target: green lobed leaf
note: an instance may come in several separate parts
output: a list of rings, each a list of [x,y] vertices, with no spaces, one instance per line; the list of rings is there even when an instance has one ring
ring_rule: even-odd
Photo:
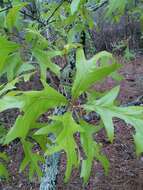
[[[21,9],[22,8],[26,5],[28,4],[26,3],[21,3],[17,5],[14,5],[9,11],[6,18],[6,23],[9,30],[12,30],[15,25],[19,15],[19,12]]]
[[[51,59],[55,56],[60,55],[61,53],[60,51],[56,51],[51,53],[52,52],[45,51],[38,49],[34,49],[33,52],[34,57],[36,57],[36,59],[37,59],[40,66],[41,71],[41,75],[42,79],[46,79],[46,73],[47,69],[49,69],[58,76],[60,75],[60,67],[51,61]]]
[[[19,69],[22,64],[22,62],[19,52],[11,54],[10,54],[5,61],[5,65],[4,66],[2,75],[3,73],[7,73],[8,82],[9,81],[10,81],[14,79],[16,77],[18,69]]]
[[[58,121],[56,121],[52,122],[52,123],[48,125],[43,127],[37,131],[36,131],[35,135],[48,135],[50,133],[54,134],[55,136],[59,135],[60,131],[61,133],[62,127],[62,123]]]
[[[75,25],[69,30],[68,35],[68,43],[70,44],[78,42],[77,41],[76,37],[77,35],[81,35],[82,30],[83,32],[83,26],[81,24],[77,24]]]
[[[97,133],[102,127],[101,126],[97,126],[99,127],[90,124],[82,120],[81,119],[80,124],[84,131],[85,132],[80,134],[81,139],[81,143],[86,156],[86,159],[83,159],[82,162],[81,173],[81,177],[83,177],[84,181],[84,183],[88,183],[87,182],[90,176],[93,162],[94,159],[96,159],[100,161],[105,170],[106,175],[109,169],[109,162],[106,157],[101,151],[100,145],[93,139],[93,134]]]
[[[36,91],[22,92],[23,94],[18,96],[20,100],[21,100],[24,102],[24,106],[20,109],[25,113],[23,114],[18,116],[14,125],[10,130],[7,135],[5,140],[5,144],[7,144],[16,138],[25,138],[29,131],[32,126],[33,128],[33,126],[41,114],[44,113],[50,109],[58,106],[66,105],[67,103],[67,101],[65,97],[47,84],[44,84],[44,89],[40,91]]]
[[[40,135],[38,136],[32,135],[32,139],[34,139],[34,141],[38,144],[41,149],[41,150],[45,152],[47,148],[47,144],[51,144],[51,140],[47,138],[46,134],[45,136],[41,135],[40,137]]]
[[[9,159],[7,155],[5,154],[7,153],[1,152],[0,153],[0,158],[7,162],[9,161]]]
[[[41,49],[47,48],[48,46],[48,42],[45,37],[44,37],[41,35],[39,30],[33,27],[31,28],[26,29],[26,34],[25,38],[28,43],[30,43],[31,46],[31,43],[34,48],[36,48],[34,47]]]
[[[0,36],[0,76],[6,72],[7,72],[7,76],[9,77],[9,73],[12,74],[10,73],[15,71],[14,70],[15,64],[14,67],[13,66],[14,62],[13,64],[10,64],[13,68],[10,69],[9,66],[8,60],[10,60],[10,56],[12,59],[12,55],[9,54],[16,52],[19,48],[19,44],[16,43],[8,40],[7,39],[6,37]],[[11,74],[10,77],[11,79]]]
[[[104,51],[99,53],[89,60],[86,60],[83,49],[77,49],[76,64],[76,74],[72,89],[72,93],[73,99],[75,99],[84,92],[93,84],[98,81],[100,81],[109,75],[116,70],[121,66],[117,64],[112,64],[108,66],[102,67],[97,67],[97,61],[99,61],[101,57],[106,57],[106,59],[112,60],[112,55],[109,53]]]
[[[0,87],[0,96],[6,94],[6,92],[8,96],[13,96],[13,93],[17,94],[20,92],[16,91],[13,91],[12,90],[16,89],[16,83],[17,83],[22,79],[24,79],[24,81],[28,81],[29,79],[33,74],[32,72],[27,74],[22,74],[11,81],[9,81],[5,84],[2,84]],[[11,91],[13,92],[7,92],[10,91]]]
[[[119,118],[125,121],[126,123],[131,125],[134,126],[136,132],[134,136],[136,147],[136,151],[138,155],[143,152],[143,146],[142,142],[143,134],[143,121],[142,117],[143,111],[143,107],[141,106],[120,107],[118,107],[115,105],[114,104],[115,99],[117,96],[119,91],[119,87],[115,87],[104,96],[98,100],[91,102],[90,100],[90,104],[86,104],[85,107],[86,110],[91,111],[96,111],[100,116],[103,121],[105,127],[107,132],[108,137],[110,141],[113,141],[114,135],[114,131],[113,118]]]
[[[42,163],[44,162],[44,158],[43,157],[38,154],[40,153],[33,153],[32,150],[33,144],[27,141],[23,140],[22,139],[23,150],[24,148],[25,157],[22,162],[20,166],[20,172],[21,172],[27,167],[25,166],[29,166],[29,178],[32,182],[32,179],[35,173],[38,175],[39,179],[42,177],[42,173],[41,169],[39,165],[39,162],[43,162]]]
[[[4,111],[8,109],[14,108],[18,108],[21,109],[24,105],[24,101],[20,100],[16,97],[6,95],[5,97],[4,95],[4,97],[0,99],[0,112]]]
[[[51,118],[55,121],[61,122],[63,124],[61,124],[62,129],[60,133],[56,138],[55,142],[55,146],[53,146],[45,152],[50,155],[56,152],[58,152],[64,150],[66,154],[67,158],[67,163],[65,177],[65,181],[66,183],[69,178],[73,167],[78,167],[78,158],[79,160],[77,153],[77,146],[74,138],[74,134],[78,133],[76,132],[81,132],[83,131],[81,127],[73,120],[72,113],[68,112],[61,116],[54,116]]]
[[[35,70],[35,68],[32,64],[28,63],[23,63],[19,68],[17,72],[18,75],[23,73]]]
[[[16,43],[11,41],[7,40],[7,38],[3,36],[0,36],[0,55],[2,55],[6,53],[8,54],[14,52],[18,50],[20,46],[18,46],[20,45]]]
[[[4,164],[0,163],[0,177],[3,177],[8,178],[9,175],[7,170]]]

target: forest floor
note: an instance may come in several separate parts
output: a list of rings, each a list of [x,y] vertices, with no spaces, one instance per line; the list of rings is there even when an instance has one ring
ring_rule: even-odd
[[[92,171],[92,175],[87,186],[83,188],[82,182],[77,171],[74,171],[68,184],[64,184],[63,179],[64,179],[65,163],[65,158],[64,156],[61,158],[60,171],[57,182],[57,190],[143,190],[143,157],[136,158],[135,151],[132,135],[134,131],[131,126],[127,126],[124,122],[120,120],[115,120],[115,139],[113,144],[110,144],[108,141],[104,130],[101,131],[97,137],[97,140],[103,144],[103,150],[106,154],[111,163],[109,175],[105,176],[102,168],[100,164],[96,162],[94,162]],[[143,95],[143,57],[137,56],[135,60],[130,62],[125,62],[120,59],[123,64],[123,67],[120,72],[124,77],[124,79],[121,83],[121,90],[118,99],[122,105],[137,99],[139,96]],[[10,173],[12,177],[6,182],[4,181],[0,182],[0,190],[39,190],[39,184],[36,179],[31,183],[27,180],[26,174],[19,174],[18,170],[23,153],[21,148],[18,142],[16,142],[10,146],[12,147],[4,147],[11,158],[11,162],[8,166]],[[18,114],[15,109],[15,111],[11,111],[5,114],[0,114],[0,121],[3,121],[5,125],[10,126]],[[102,84],[96,85],[95,88],[101,91],[111,88],[117,84],[113,80],[109,78]],[[36,82],[35,81],[30,84],[30,88],[33,88]]]

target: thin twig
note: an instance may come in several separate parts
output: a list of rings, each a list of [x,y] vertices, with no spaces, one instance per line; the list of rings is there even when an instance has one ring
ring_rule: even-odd
[[[12,8],[13,7],[9,6],[5,8],[1,10],[0,9],[0,13],[4,12]]]
[[[104,1],[95,7],[92,11],[96,11],[101,8],[106,4],[108,3],[108,0],[106,0]]]
[[[48,18],[47,21],[47,23],[48,25],[51,19],[57,11],[63,4],[65,1],[66,0],[62,0],[62,1],[55,9],[52,13]]]
[[[46,26],[46,24],[44,22],[37,18],[32,16],[33,15],[31,15],[27,13],[25,12],[27,11],[24,11],[20,10],[19,12],[24,15],[27,16],[32,19],[37,21],[39,23],[44,26]],[[1,10],[0,9],[0,13],[4,12],[12,8],[12,6],[9,6],[5,8]]]
[[[35,17],[30,14],[26,13],[26,11],[24,11],[20,10],[20,13],[26,16],[27,16],[32,19],[35,20],[43,26],[47,26],[49,24],[53,22],[55,22],[55,20],[53,20],[51,21],[52,18],[58,9],[61,7],[65,0],[63,0],[55,9],[52,13],[47,20],[47,24],[46,24],[42,21],[39,19]],[[0,9],[0,13],[3,12],[4,12],[12,8],[11,4],[10,6],[7,7],[1,10]]]
[[[30,14],[26,13],[26,11],[24,11],[20,10],[20,13],[26,16],[27,16],[32,19],[37,21],[39,23],[44,26],[46,26],[46,24],[42,21],[39,19],[35,17]]]

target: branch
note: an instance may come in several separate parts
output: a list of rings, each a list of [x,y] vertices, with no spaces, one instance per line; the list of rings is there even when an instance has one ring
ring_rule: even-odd
[[[22,11],[22,10],[19,12],[25,16],[27,16],[32,19],[35,20],[43,26],[47,26],[46,25],[44,22],[37,18],[32,16],[31,14],[26,13],[26,11]]]
[[[62,1],[55,9],[52,13],[48,18],[47,21],[47,23],[48,25],[51,19],[57,11],[63,4],[65,1],[66,0],[62,0]]]
[[[51,21],[52,18],[57,11],[63,4],[65,0],[62,0],[62,1],[55,9],[52,13],[47,20],[47,23],[45,23],[39,19],[35,17],[30,14],[26,13],[26,11],[20,10],[19,12],[24,15],[27,16],[32,19],[35,20],[43,26],[46,26],[51,23],[55,21],[56,20],[53,20]],[[9,6],[1,10],[0,9],[0,13],[3,12],[4,12],[12,8],[12,5]]]
[[[4,12],[12,8],[12,6],[9,6],[5,8],[1,10],[0,9],[0,13]]]
[[[96,11],[101,8],[106,4],[108,3],[108,0],[106,0],[104,1],[98,5],[94,8],[93,9],[92,11]]]
[[[31,15],[27,13],[25,12],[27,11],[24,11],[20,10],[19,12],[24,15],[27,16],[32,19],[35,20],[43,26],[46,26],[46,24],[42,21],[39,19],[35,17],[34,17]],[[0,9],[0,13],[4,12],[12,8],[11,4],[10,6],[7,7],[1,10]]]

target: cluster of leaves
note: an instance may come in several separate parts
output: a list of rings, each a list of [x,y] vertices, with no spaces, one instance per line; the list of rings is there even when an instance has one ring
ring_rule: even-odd
[[[19,109],[20,113],[15,122],[8,132],[2,136],[1,145],[8,145],[18,138],[23,146],[25,156],[20,167],[21,172],[29,165],[29,176],[31,180],[33,176],[36,172],[40,178],[42,174],[39,163],[44,162],[44,158],[39,151],[34,151],[35,144],[39,145],[43,154],[50,155],[56,152],[65,151],[67,159],[67,164],[65,176],[65,182],[69,179],[72,169],[79,168],[81,163],[81,176],[86,183],[90,176],[92,165],[94,159],[98,160],[103,166],[107,174],[109,167],[109,161],[102,152],[101,145],[95,140],[94,135],[105,126],[105,128],[109,139],[112,143],[114,136],[114,129],[113,118],[116,117],[124,120],[125,122],[134,126],[135,130],[134,138],[136,146],[136,151],[138,155],[143,151],[143,120],[142,116],[143,112],[143,107],[118,107],[114,102],[119,92],[119,87],[116,87],[102,97],[98,98],[95,93],[91,93],[90,88],[93,84],[104,79],[108,76],[115,76],[117,71],[120,66],[116,62],[111,54],[105,51],[99,53],[87,60],[81,43],[75,43],[74,39],[75,35],[87,30],[88,26],[92,27],[94,23],[88,9],[85,5],[86,1],[82,0],[73,0],[71,3],[67,1],[63,1],[53,4],[47,4],[44,0],[41,6],[42,14],[38,17],[29,16],[29,4],[21,3],[21,1],[15,0],[10,7],[6,9],[8,13],[4,15],[4,22],[1,28],[0,47],[0,75],[6,74],[8,81],[0,86],[0,112],[15,108]],[[47,69],[58,78],[60,78],[60,72],[61,68],[53,62],[53,58],[57,56],[67,57],[73,48],[76,53],[76,70],[70,89],[71,94],[70,98],[65,96],[65,94],[54,88],[52,83],[50,84],[47,83]],[[40,70],[40,80],[43,86],[42,90],[36,91],[37,90],[26,91],[18,90],[15,85],[22,79],[27,80],[35,71]],[[39,123],[39,117],[44,113],[55,108],[66,107],[66,113],[59,116],[50,114],[49,123]],[[89,113],[94,111],[99,114],[102,122],[96,126],[86,122],[80,113]],[[4,153],[0,153],[0,176],[8,177],[8,173],[3,161],[9,161]],[[47,39],[44,34],[44,30],[49,29],[49,26],[57,32],[58,40],[53,42]],[[77,133],[84,153],[84,157],[80,152],[79,145],[76,140]],[[87,93],[87,98],[81,105],[79,102],[81,95]],[[54,134],[55,138],[53,143],[49,138],[49,134]],[[63,83],[59,86],[64,88]]]

